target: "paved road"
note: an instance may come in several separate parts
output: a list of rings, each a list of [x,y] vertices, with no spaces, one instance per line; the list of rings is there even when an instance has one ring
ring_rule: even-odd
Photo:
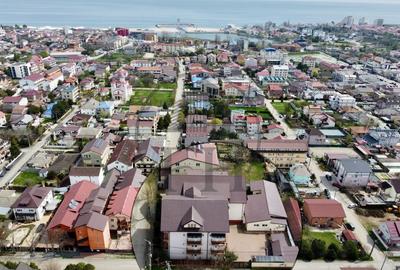
[[[366,252],[370,252],[372,249],[373,241],[368,234],[367,230],[365,228],[361,223],[354,209],[350,209],[346,206],[351,203],[350,199],[344,194],[338,191],[336,187],[333,187],[329,181],[327,181],[325,176],[326,172],[322,171],[317,163],[314,158],[311,158],[309,165],[310,172],[315,174],[316,178],[319,182],[322,189],[326,189],[330,190],[331,196],[336,200],[341,203],[343,207],[346,214],[346,220],[352,224],[355,228],[354,233]],[[376,247],[373,251],[372,256],[375,261],[367,263],[372,264],[379,269],[380,269],[385,259],[385,254]],[[394,269],[395,263],[390,260],[386,260],[385,265],[383,269]],[[320,268],[323,269],[340,269],[338,268]],[[342,262],[337,264],[337,267],[344,263]],[[298,269],[306,269],[306,267],[302,268],[295,268]],[[351,263],[352,265],[357,263]]]
[[[23,167],[32,157],[35,154],[44,146],[54,130],[63,125],[71,119],[76,113],[79,109],[79,106],[74,106],[72,110],[63,117],[58,124],[54,125],[44,133],[40,140],[38,140],[31,146],[22,150],[22,155],[15,163],[12,167],[4,176],[0,178],[0,188],[6,185],[12,180],[13,180]]]
[[[167,156],[175,151],[176,151],[179,140],[181,136],[181,132],[179,129],[179,124],[178,120],[179,114],[181,110],[181,105],[183,97],[184,85],[185,73],[185,69],[184,65],[180,62],[178,66],[179,70],[177,82],[177,87],[175,95],[175,100],[174,104],[171,109],[173,112],[171,116],[171,123],[168,129],[166,138],[165,151],[164,156]]]
[[[280,118],[279,113],[272,105],[272,101],[268,99],[265,99],[265,105],[268,110],[269,110],[273,117],[276,121],[280,122],[280,126],[283,128],[287,138],[290,139],[295,139],[297,138],[296,133],[296,131],[290,128],[282,118]]]
[[[0,260],[3,261],[26,262],[27,263],[33,262],[37,264],[41,269],[63,269],[69,264],[76,264],[80,262],[89,263],[95,266],[96,270],[108,270],[112,269],[125,270],[139,270],[136,260],[132,257],[128,257],[124,258],[122,256],[105,254],[106,253],[93,254],[86,256],[70,258],[64,258],[57,256],[53,256],[53,253],[48,253],[34,252],[35,256],[31,258],[31,254],[26,252],[16,252],[18,253],[8,256],[0,256]],[[48,268],[50,264],[59,266],[56,268]]]

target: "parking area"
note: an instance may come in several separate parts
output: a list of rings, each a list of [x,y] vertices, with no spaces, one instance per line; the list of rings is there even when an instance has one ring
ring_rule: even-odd
[[[310,147],[310,153],[313,157],[317,157],[321,158],[324,157],[325,154],[345,154],[349,156],[350,157],[356,157],[360,156],[351,148],[339,147]]]
[[[228,250],[234,252],[238,257],[238,262],[247,262],[252,258],[250,257],[255,255],[266,256],[265,244],[266,246],[266,235],[263,233],[248,233],[241,230],[238,225],[230,225],[230,229],[228,234],[226,235],[227,247]]]

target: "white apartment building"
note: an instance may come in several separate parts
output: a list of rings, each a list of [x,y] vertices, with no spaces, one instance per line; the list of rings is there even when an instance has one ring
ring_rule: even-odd
[[[347,94],[339,94],[339,93],[336,95],[330,96],[329,100],[329,104],[332,109],[337,110],[343,109],[346,108],[351,108],[356,106],[356,102],[355,98]]]
[[[271,69],[271,76],[276,77],[278,77],[287,78],[288,76],[289,71],[289,67],[286,65],[273,65]]]
[[[20,79],[31,75],[32,73],[31,68],[31,64],[29,63],[16,63],[9,67],[11,77],[14,79]]]

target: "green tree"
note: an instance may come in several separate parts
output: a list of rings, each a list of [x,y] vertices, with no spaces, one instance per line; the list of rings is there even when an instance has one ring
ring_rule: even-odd
[[[314,239],[311,244],[311,248],[313,253],[313,257],[314,259],[318,259],[324,257],[324,256],[326,252],[326,246],[325,242],[319,239]]]
[[[338,255],[334,249],[329,249],[329,247],[324,257],[325,260],[329,262],[333,261],[337,259]]]
[[[49,56],[49,53],[47,51],[43,51],[38,54],[43,58],[45,58]]]
[[[311,261],[313,258],[313,250],[312,252],[310,241],[306,240],[303,240],[301,245],[300,254],[299,254],[302,259],[307,261]]]
[[[168,103],[164,102],[162,107],[163,107],[164,110],[167,110],[168,108],[167,104]]]
[[[343,253],[346,257],[346,259],[350,261],[354,261],[358,259],[359,257],[359,251],[356,244],[352,241],[346,241],[343,245]]]
[[[11,157],[11,158],[15,158],[16,157],[21,153],[20,148],[19,142],[18,142],[17,138],[13,136],[11,139],[10,149]]]
[[[32,106],[29,106],[28,110],[28,114],[39,114],[43,112],[43,108],[40,106],[30,105]]]
[[[226,250],[219,260],[219,262],[221,269],[228,270],[226,269],[231,269],[231,268],[233,264],[238,258],[236,254],[234,252]]]
[[[33,262],[32,261],[29,265],[29,267],[33,269],[40,270],[40,268]]]

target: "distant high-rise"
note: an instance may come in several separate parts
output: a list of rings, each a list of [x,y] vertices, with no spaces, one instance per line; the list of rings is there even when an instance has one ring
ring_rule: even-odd
[[[383,26],[384,22],[384,19],[377,19],[374,21],[374,25],[377,26]]]
[[[364,25],[368,23],[366,23],[366,19],[367,18],[363,17],[359,19],[359,25]]]
[[[347,27],[352,27],[354,23],[354,17],[352,16],[346,16],[341,22],[341,24]]]
[[[243,51],[248,51],[248,49],[249,41],[246,39],[239,39],[237,42],[238,47]]]

